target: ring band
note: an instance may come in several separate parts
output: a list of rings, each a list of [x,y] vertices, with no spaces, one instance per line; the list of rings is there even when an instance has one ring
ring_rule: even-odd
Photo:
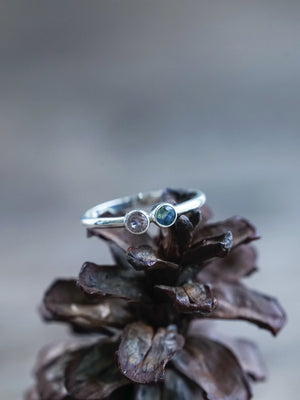
[[[187,200],[175,205],[165,202],[159,202],[164,192],[163,190],[159,190],[146,193],[140,193],[134,196],[129,196],[109,201],[98,205],[87,210],[81,218],[81,222],[85,227],[95,229],[124,227],[133,234],[142,234],[147,231],[151,222],[161,227],[166,228],[172,226],[176,221],[178,215],[188,212],[203,206],[206,200],[205,194],[199,190],[188,190],[185,192]],[[149,213],[140,209],[134,209],[121,216],[108,216],[102,217],[103,213],[108,213],[112,215],[117,214],[126,209],[142,206],[154,205]]]

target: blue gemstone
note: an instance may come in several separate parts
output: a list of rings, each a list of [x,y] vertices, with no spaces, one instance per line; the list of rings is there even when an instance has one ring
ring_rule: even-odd
[[[160,207],[156,213],[156,219],[158,223],[159,224],[166,227],[172,225],[174,222],[176,218],[176,213],[173,207],[172,207],[168,205],[164,205]]]

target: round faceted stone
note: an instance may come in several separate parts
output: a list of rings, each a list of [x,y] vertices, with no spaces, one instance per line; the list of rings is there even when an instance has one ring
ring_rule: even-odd
[[[172,225],[175,222],[176,218],[176,212],[174,208],[170,205],[161,205],[156,212],[156,220],[159,225],[163,227],[167,227]]]
[[[134,210],[134,211],[129,212],[126,218],[125,222],[125,226],[129,232],[130,232],[134,234],[141,234],[147,231],[147,230],[149,226],[149,219],[147,215],[143,212],[138,210]]]

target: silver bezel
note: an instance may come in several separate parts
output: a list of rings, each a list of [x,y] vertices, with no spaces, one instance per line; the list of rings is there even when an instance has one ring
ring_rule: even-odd
[[[151,212],[150,217],[151,221],[152,221],[158,226],[163,228],[167,228],[170,227],[175,224],[178,215],[174,205],[171,204],[166,202],[161,202],[160,204],[159,202]],[[175,213],[175,217],[173,222],[171,224],[167,225],[160,224],[157,220],[157,213],[162,206],[169,206],[173,209]]]
[[[144,233],[149,229],[150,221],[149,215],[144,210],[136,209],[137,210],[132,210],[127,213],[126,212],[124,223],[126,230],[130,232],[132,234],[139,235]],[[143,231],[139,232],[133,232],[133,231],[129,229],[128,220],[131,215],[138,212],[142,214],[146,217],[147,221],[147,226]]]

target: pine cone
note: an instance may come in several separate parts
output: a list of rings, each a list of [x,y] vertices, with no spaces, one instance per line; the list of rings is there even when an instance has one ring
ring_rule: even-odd
[[[245,400],[251,398],[251,382],[265,379],[265,369],[256,346],[248,340],[228,338],[220,335],[211,328],[210,319],[235,319],[246,320],[276,335],[285,323],[285,314],[277,300],[246,287],[240,280],[256,271],[256,252],[249,243],[259,238],[256,229],[245,218],[233,217],[221,222],[207,224],[212,212],[205,206],[198,210],[180,216],[170,229],[160,229],[156,235],[147,234],[136,236],[129,233],[124,229],[90,230],[88,236],[96,236],[107,241],[115,261],[115,265],[98,265],[88,262],[83,265],[78,279],[59,279],[52,284],[45,294],[40,313],[46,321],[61,321],[69,324],[77,335],[70,341],[49,346],[40,352],[36,369],[36,387],[27,394],[27,400],[83,400],[92,399],[127,400],[190,400],[195,399],[230,400]],[[164,194],[164,201],[174,204],[185,199],[185,191],[167,189]]]

